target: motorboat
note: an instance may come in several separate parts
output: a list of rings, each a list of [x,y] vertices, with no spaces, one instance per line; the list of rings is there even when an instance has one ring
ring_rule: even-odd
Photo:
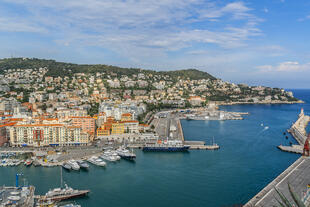
[[[70,160],[66,163],[70,165],[72,169],[77,171],[80,170],[80,165],[74,160]]]
[[[67,164],[69,163],[64,162],[62,165],[63,168],[67,170],[71,170],[72,169],[71,165]]]
[[[77,160],[77,162],[80,167],[80,168],[87,169],[89,168],[89,165],[87,164],[88,163],[82,160]]]

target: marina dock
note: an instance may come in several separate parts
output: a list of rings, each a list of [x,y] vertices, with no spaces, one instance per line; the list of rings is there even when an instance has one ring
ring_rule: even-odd
[[[185,145],[189,145],[191,147],[188,149],[193,150],[216,150],[220,148],[219,145],[213,144],[215,145],[206,145],[204,141],[185,141],[184,143]]]
[[[282,173],[277,177],[256,195],[248,202],[243,207],[255,207],[278,206],[276,198],[280,200],[279,196],[275,190],[275,188],[285,195],[290,202],[293,202],[292,198],[288,189],[288,183],[290,184],[296,194],[300,196],[302,200],[307,199],[306,197],[301,197],[307,190],[307,186],[310,182],[310,157],[301,157],[296,161]]]
[[[155,127],[155,131],[159,136],[160,137],[168,137],[169,139],[180,140],[184,142],[184,145],[186,145],[190,146],[189,150],[215,150],[220,148],[219,145],[215,144],[208,145],[203,141],[189,141],[185,140],[183,132],[182,125],[180,120],[185,118],[179,117],[179,114],[173,113],[170,111],[165,111],[167,112],[162,112],[157,115],[157,118],[154,119],[152,123]],[[133,144],[129,147],[136,148],[141,148],[144,146],[142,145],[137,144]]]
[[[7,206],[26,207],[33,207],[34,205],[34,194],[35,188],[32,186],[28,186],[30,187],[0,187],[0,206]]]

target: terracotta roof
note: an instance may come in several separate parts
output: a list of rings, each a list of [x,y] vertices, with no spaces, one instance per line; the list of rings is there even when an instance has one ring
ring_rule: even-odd
[[[150,126],[147,124],[139,124],[139,126],[148,127]]]
[[[22,125],[15,125],[15,127],[44,127],[47,126],[45,127],[51,126],[60,127],[65,125],[62,124],[26,124]]]
[[[132,114],[130,113],[125,113],[121,115],[124,116],[130,116],[131,118]]]
[[[7,119],[4,120],[13,121],[23,121],[23,118],[9,118]]]
[[[1,127],[12,126],[16,124],[18,122],[10,122],[12,123],[8,123],[1,125],[0,126]]]
[[[93,117],[89,116],[69,116],[69,118],[88,118],[89,120],[89,118],[93,119]]]
[[[138,121],[136,120],[130,120],[126,121],[122,121],[119,123],[138,123]]]

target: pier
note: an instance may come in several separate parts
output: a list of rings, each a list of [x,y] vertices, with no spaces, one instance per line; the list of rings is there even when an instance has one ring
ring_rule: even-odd
[[[306,127],[310,121],[310,116],[305,115],[303,109],[301,109],[301,111],[298,117],[298,120],[294,123],[293,124],[290,129],[287,130],[294,138],[298,143],[300,145],[284,146],[282,145],[278,146],[279,149],[283,151],[289,152],[302,154],[303,152],[304,145],[306,141],[307,137]]]
[[[155,127],[155,131],[158,135],[160,137],[168,137],[169,139],[176,140],[180,140],[184,142],[184,145],[190,146],[189,150],[216,150],[220,148],[219,145],[215,144],[208,145],[203,141],[189,141],[185,140],[183,132],[182,125],[180,120],[183,119],[178,113],[174,113],[173,111],[164,111],[166,112],[161,112],[156,115],[157,119],[156,117],[152,122],[152,123]],[[144,144],[132,144],[128,146],[130,147],[135,148],[142,148]]]
[[[219,145],[215,144],[211,145],[206,145],[204,141],[185,141],[184,143],[185,145],[189,145],[191,147],[188,149],[193,150],[216,150],[220,148]]]
[[[271,182],[249,201],[243,207],[255,207],[277,206],[279,205],[276,199],[280,200],[279,196],[275,190],[275,188],[285,195],[288,200],[293,204],[293,200],[290,194],[288,187],[288,183],[290,184],[294,191],[302,200],[305,199],[302,195],[306,192],[307,186],[310,182],[310,157],[301,157],[296,161],[282,173]]]

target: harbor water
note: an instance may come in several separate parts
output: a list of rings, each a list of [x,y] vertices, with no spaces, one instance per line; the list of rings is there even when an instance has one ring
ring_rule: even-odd
[[[245,203],[297,159],[300,155],[282,152],[275,147],[281,144],[287,145],[291,142],[295,143],[291,135],[287,140],[283,134],[297,118],[301,108],[304,107],[306,113],[310,114],[310,90],[293,90],[295,96],[307,102],[306,104],[280,105],[242,105],[224,106],[220,109],[231,111],[250,112],[243,120],[221,121],[194,121],[182,120],[183,131],[186,140],[201,140],[211,143],[214,136],[215,141],[221,148],[216,151],[190,151],[186,153],[160,153],[144,152],[136,150],[137,157],[135,163],[123,160],[117,163],[110,163],[104,168],[91,165],[89,171],[72,172],[63,171],[63,180],[70,186],[77,189],[87,189],[92,190],[88,197],[76,199],[76,203],[89,207],[96,207],[100,206],[113,207],[176,206],[180,207],[184,206],[206,206],[210,207],[225,206],[231,206]],[[0,185],[15,185],[15,173],[24,173],[19,182],[36,186],[36,194],[45,194],[50,188],[60,187],[60,167],[49,168],[37,167],[25,167],[21,165],[17,167],[0,167]]]

